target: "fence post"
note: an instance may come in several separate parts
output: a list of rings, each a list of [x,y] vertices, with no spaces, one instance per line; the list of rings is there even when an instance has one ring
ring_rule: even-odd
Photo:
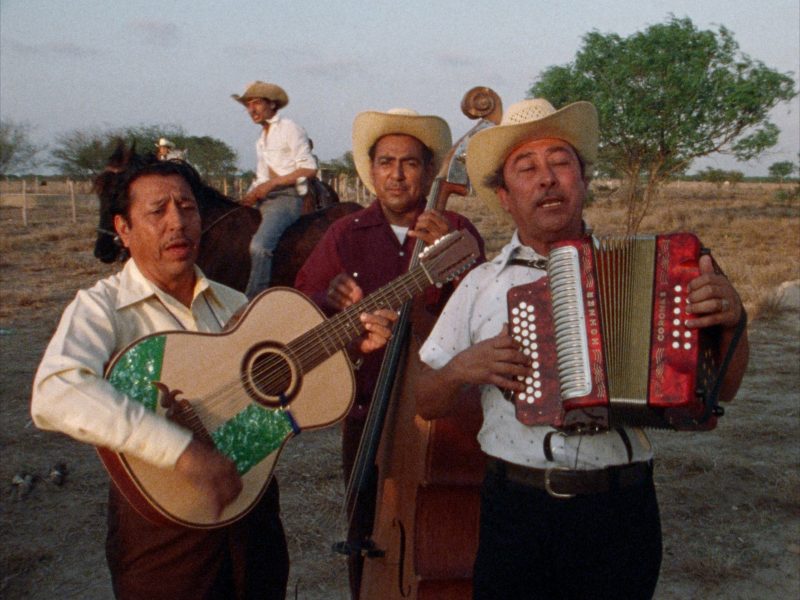
[[[22,209],[23,224],[26,228],[28,224],[27,213],[27,196],[26,181],[27,180],[23,179],[22,184]]]
[[[68,185],[70,193],[70,197],[72,214],[72,222],[76,224],[77,220],[76,201],[74,187],[74,182],[70,179],[68,179]]]
[[[228,196],[228,182],[227,177],[226,175],[223,179],[223,194],[226,196]]]

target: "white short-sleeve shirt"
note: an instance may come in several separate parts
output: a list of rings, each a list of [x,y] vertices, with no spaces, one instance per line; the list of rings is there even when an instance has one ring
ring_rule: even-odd
[[[544,276],[545,271],[525,266],[507,264],[511,258],[533,259],[541,257],[530,248],[521,244],[517,232],[496,258],[473,269],[459,284],[420,351],[420,359],[434,369],[442,368],[455,356],[472,345],[499,334],[507,319],[507,293],[510,288],[530,283]],[[624,441],[617,431],[588,435],[552,435],[550,441],[554,462],[548,461],[544,452],[545,437],[553,428],[542,426],[526,426],[516,419],[514,407],[495,385],[485,385],[480,388],[484,422],[478,435],[479,444],[488,455],[513,463],[538,468],[561,466],[573,469],[595,469],[629,462],[628,452]],[[634,462],[652,458],[651,446],[644,432],[635,428],[626,428],[631,443]]]

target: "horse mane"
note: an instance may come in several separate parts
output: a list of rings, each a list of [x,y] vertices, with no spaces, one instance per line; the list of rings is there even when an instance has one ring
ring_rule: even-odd
[[[127,260],[127,254],[118,237],[114,228],[112,207],[119,190],[122,174],[131,163],[135,154],[135,142],[128,149],[122,140],[117,140],[117,144],[104,169],[93,181],[93,190],[99,201],[99,219],[94,250],[95,257],[105,263],[111,263],[117,260]]]

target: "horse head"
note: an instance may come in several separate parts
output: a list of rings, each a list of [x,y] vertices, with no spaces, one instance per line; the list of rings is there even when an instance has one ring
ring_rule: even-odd
[[[121,176],[135,156],[135,143],[129,149],[120,139],[104,170],[95,179],[93,183],[93,189],[99,200],[99,219],[94,251],[95,257],[105,263],[110,263],[127,258],[125,250],[120,241],[114,228],[112,207],[116,196],[119,192]]]

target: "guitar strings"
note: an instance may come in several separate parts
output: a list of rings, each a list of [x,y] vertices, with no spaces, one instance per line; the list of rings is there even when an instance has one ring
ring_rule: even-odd
[[[361,313],[400,305],[417,292],[424,290],[431,283],[424,268],[418,267],[385,286],[358,303],[351,306],[297,337],[283,347],[283,353],[299,366],[301,377],[304,370],[309,371],[328,358],[338,352],[365,330],[359,319]],[[256,383],[258,388],[266,389],[292,379],[292,370],[285,358],[275,353],[270,353],[251,370],[250,377],[241,372],[236,379],[226,382],[205,396],[203,405],[209,410],[222,405],[231,405],[236,409],[245,409],[250,403],[250,397],[242,392],[242,387],[249,379]],[[439,256],[427,263],[434,270]],[[323,330],[331,330],[327,337],[322,334]],[[398,289],[404,290],[404,294],[399,294]]]

